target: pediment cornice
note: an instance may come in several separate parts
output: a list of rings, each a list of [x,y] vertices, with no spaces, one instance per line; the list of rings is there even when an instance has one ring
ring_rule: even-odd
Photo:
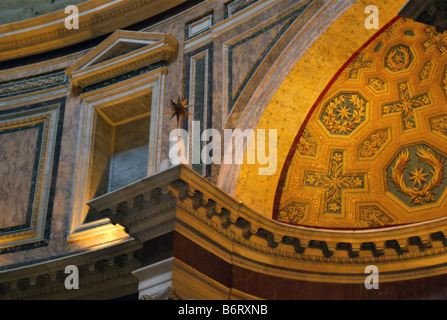
[[[74,86],[84,88],[90,85],[116,77],[159,62],[170,62],[175,58],[178,48],[178,42],[172,35],[160,33],[149,33],[118,30],[78,61],[65,71]]]

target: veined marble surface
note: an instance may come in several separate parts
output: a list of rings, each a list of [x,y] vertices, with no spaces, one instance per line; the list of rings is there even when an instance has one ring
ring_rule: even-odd
[[[33,175],[34,164],[36,152],[38,133],[39,129],[34,127],[29,129],[20,130],[4,133],[0,131],[0,228],[5,228],[25,224],[28,208]]]

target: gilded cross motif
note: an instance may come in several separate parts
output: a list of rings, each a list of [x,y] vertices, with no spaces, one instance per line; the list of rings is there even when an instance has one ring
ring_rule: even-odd
[[[414,114],[414,109],[415,109],[432,104],[428,94],[428,93],[419,96],[413,97],[410,93],[408,83],[404,82],[406,83],[402,83],[398,86],[400,94],[400,101],[391,104],[383,105],[383,115],[398,113],[402,115],[403,119],[404,130],[408,130],[412,129],[416,127],[416,120]]]
[[[429,38],[430,39],[426,40],[423,44],[423,47],[427,50],[433,47],[437,48],[441,55],[444,55],[447,51],[447,32],[439,33],[432,28],[430,27],[426,27],[424,31],[425,31]]]
[[[358,79],[359,75],[361,69],[371,69],[373,64],[373,60],[369,60],[365,61],[364,58],[364,54],[360,54],[347,66],[347,70],[349,70],[348,78],[351,79]]]
[[[332,153],[330,165],[330,170],[329,174],[319,173],[305,173],[305,186],[323,188],[327,189],[327,212],[339,214],[342,212],[342,191],[346,189],[362,189],[365,185],[365,174],[357,175],[347,175],[343,173],[344,157],[344,152],[340,151],[333,151]]]

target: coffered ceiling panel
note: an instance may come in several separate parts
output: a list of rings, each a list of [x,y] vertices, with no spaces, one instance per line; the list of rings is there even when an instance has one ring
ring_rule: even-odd
[[[444,216],[447,211],[447,106],[447,33],[437,33],[434,28],[413,21],[400,18],[371,42],[348,63],[315,108],[297,137],[294,155],[291,162],[286,164],[287,176],[282,186],[280,206],[275,210],[274,219],[289,224],[348,229],[383,227],[429,220]]]

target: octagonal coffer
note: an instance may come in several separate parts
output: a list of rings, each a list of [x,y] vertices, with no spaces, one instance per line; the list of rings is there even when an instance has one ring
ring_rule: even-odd
[[[390,164],[386,169],[388,191],[400,202],[410,208],[416,208],[438,203],[445,193],[447,185],[446,172],[446,168],[447,158],[425,143],[421,143],[401,148]]]
[[[342,92],[326,103],[319,119],[320,122],[330,135],[344,136],[348,136],[354,132],[360,125],[366,121],[368,104],[366,99],[362,97],[359,93],[353,92]]]

